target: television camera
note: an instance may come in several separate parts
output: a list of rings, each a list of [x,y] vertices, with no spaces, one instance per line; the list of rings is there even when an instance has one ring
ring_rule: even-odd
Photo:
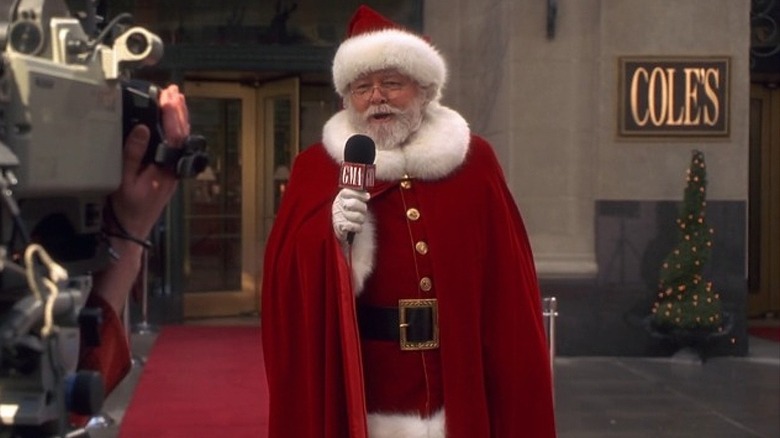
[[[101,376],[76,370],[79,346],[86,341],[96,342],[100,315],[88,313],[84,303],[92,285],[91,274],[109,262],[109,248],[101,234],[105,197],[119,186],[122,172],[122,145],[126,134],[137,122],[148,125],[153,135],[145,161],[172,168],[180,178],[193,177],[209,164],[203,137],[191,135],[182,148],[169,148],[164,141],[156,85],[128,78],[131,68],[155,64],[162,57],[163,42],[149,30],[126,23],[131,17],[122,13],[101,28],[94,0],[87,0],[87,10],[76,17],[63,0],[0,0],[0,211],[0,427],[0,436],[73,436],[68,427],[68,414],[94,415],[101,409],[104,397]]]

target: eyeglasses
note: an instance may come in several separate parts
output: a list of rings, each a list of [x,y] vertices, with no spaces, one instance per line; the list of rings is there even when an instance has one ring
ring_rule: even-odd
[[[390,95],[403,89],[410,83],[399,79],[384,79],[379,84],[367,81],[363,82],[358,82],[351,87],[350,93],[354,96],[368,100],[372,96],[374,89],[378,88],[381,94],[386,97],[390,97]]]

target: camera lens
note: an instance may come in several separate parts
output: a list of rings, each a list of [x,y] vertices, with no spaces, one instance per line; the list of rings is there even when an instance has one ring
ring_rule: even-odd
[[[18,21],[11,26],[10,37],[11,47],[18,52],[29,55],[35,55],[43,48],[44,40],[43,32],[38,23],[31,21]]]
[[[135,55],[140,55],[147,51],[149,46],[149,42],[145,35],[139,32],[134,32],[133,34],[129,35],[126,41],[126,45],[129,52]]]

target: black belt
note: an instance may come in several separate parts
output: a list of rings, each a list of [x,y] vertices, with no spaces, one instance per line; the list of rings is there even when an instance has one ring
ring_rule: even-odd
[[[393,341],[399,342],[401,350],[423,350],[439,348],[438,316],[437,299],[404,299],[399,301],[399,307],[392,307],[358,306],[357,311],[358,321],[361,337],[365,339]]]

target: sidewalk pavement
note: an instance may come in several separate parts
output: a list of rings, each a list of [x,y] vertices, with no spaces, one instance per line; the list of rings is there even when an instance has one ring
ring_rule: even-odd
[[[684,351],[670,358],[582,357],[558,357],[554,365],[557,421],[559,438],[643,438],[647,437],[780,438],[780,343],[751,337],[748,357],[726,357],[712,358],[703,364],[693,353]]]
[[[556,357],[554,366],[555,402],[559,438],[684,438],[696,437],[719,438],[780,438],[780,343],[750,337],[750,354],[746,357],[717,357],[702,363],[697,356],[683,352],[668,358],[610,357]],[[156,336],[152,334],[136,335],[131,340],[136,359],[132,372],[105,402],[104,412],[111,422],[103,427],[91,428],[89,432],[91,438],[117,438],[122,417],[143,369],[143,361],[150,351]]]

